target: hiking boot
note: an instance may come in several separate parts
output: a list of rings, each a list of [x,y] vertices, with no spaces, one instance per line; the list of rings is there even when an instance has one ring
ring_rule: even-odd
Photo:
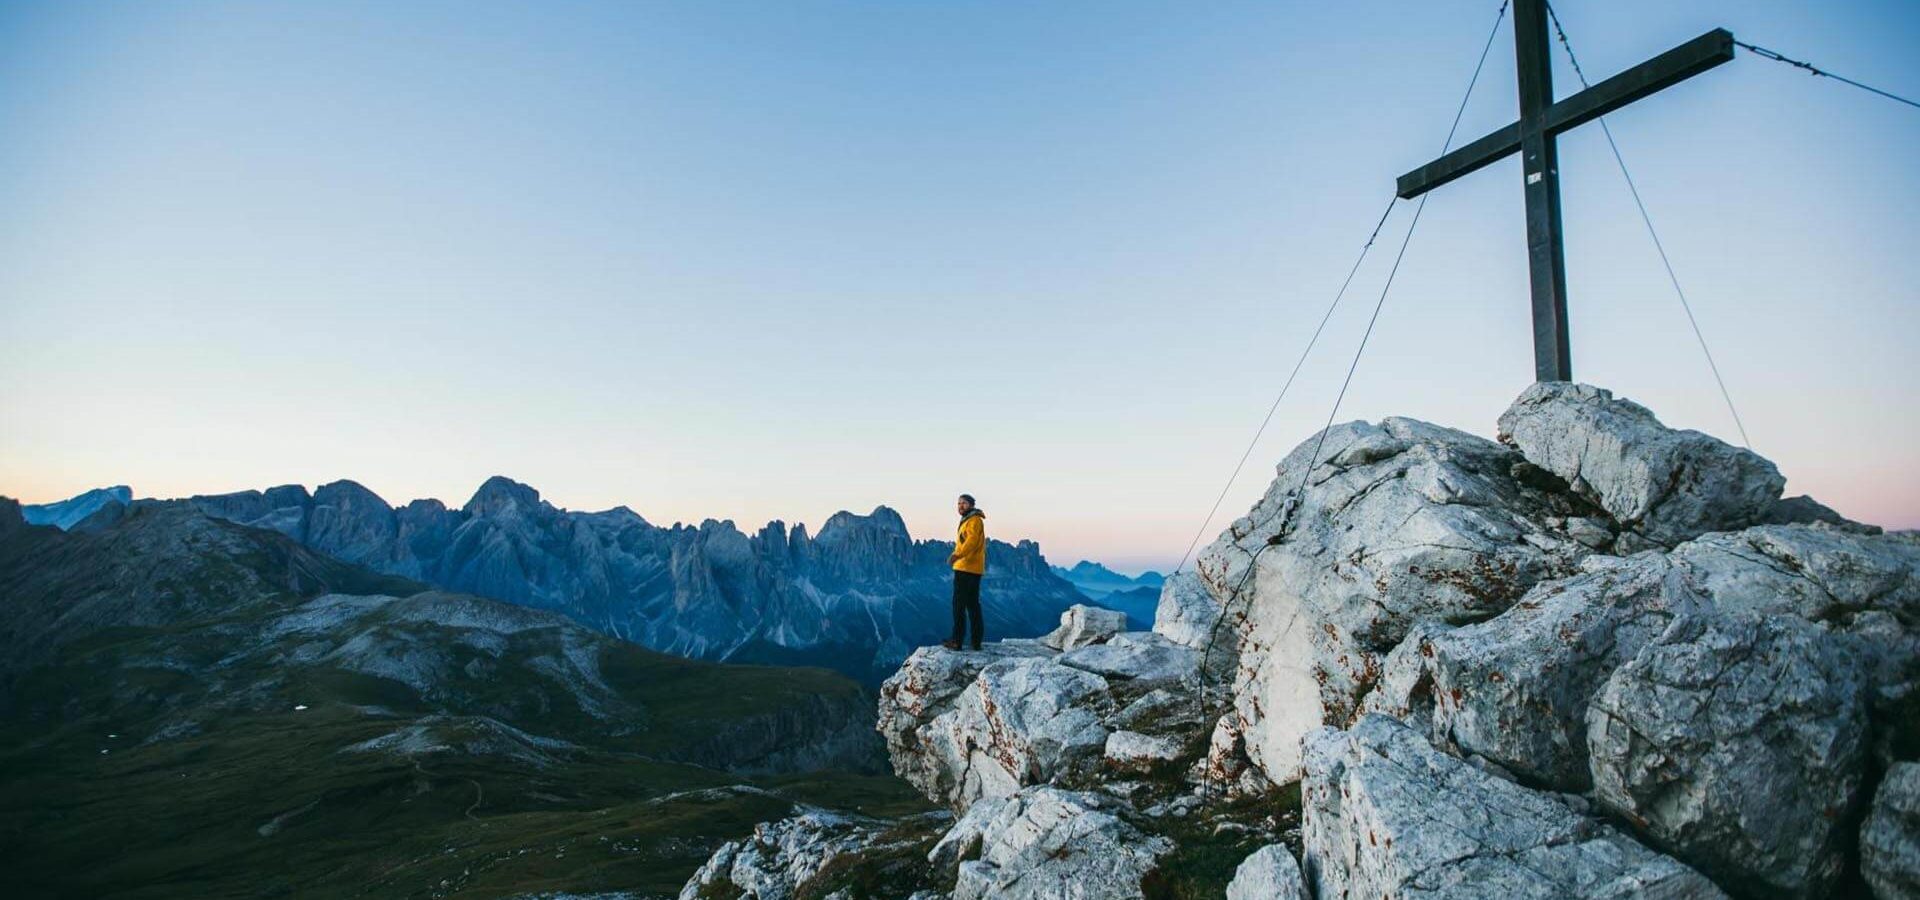
[[[977,652],[982,650],[982,644],[979,642],[974,642],[971,646],[972,650]]]
[[[949,639],[939,645],[949,650],[958,651],[962,649],[961,644],[957,641]]]

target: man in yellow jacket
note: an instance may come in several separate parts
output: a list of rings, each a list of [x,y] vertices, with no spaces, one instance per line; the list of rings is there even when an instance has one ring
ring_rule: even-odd
[[[957,651],[966,643],[968,619],[971,623],[971,649],[980,650],[983,638],[983,620],[980,598],[981,579],[985,571],[987,542],[984,527],[984,514],[976,505],[972,495],[961,494],[956,502],[960,519],[955,547],[948,559],[953,571],[953,628],[951,637],[942,646]]]

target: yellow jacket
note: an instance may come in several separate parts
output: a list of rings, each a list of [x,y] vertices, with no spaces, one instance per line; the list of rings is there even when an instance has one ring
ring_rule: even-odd
[[[983,575],[986,567],[986,555],[987,541],[984,528],[984,513],[976,509],[959,522],[956,545],[949,558],[953,570]]]

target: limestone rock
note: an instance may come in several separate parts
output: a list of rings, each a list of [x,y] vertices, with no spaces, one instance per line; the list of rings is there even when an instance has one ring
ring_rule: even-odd
[[[1198,571],[1243,633],[1234,700],[1250,756],[1273,779],[1286,781],[1298,769],[1300,737],[1323,723],[1344,724],[1353,718],[1364,695],[1380,678],[1383,659],[1420,622],[1462,624],[1500,613],[1537,581],[1565,574],[1589,549],[1543,524],[1548,517],[1579,513],[1586,505],[1569,494],[1514,478],[1518,454],[1483,438],[1411,420],[1389,418],[1378,425],[1347,423],[1308,441],[1285,458],[1266,496],[1202,554]]]
[[[875,823],[827,813],[809,813],[787,819],[757,824],[751,838],[725,844],[694,874],[679,894],[680,900],[696,900],[704,896],[714,896],[725,887],[733,892],[724,895],[761,900],[788,900],[804,884],[836,857],[861,848],[880,827]]]
[[[757,824],[752,837],[724,844],[688,881],[678,896],[683,900],[722,896],[753,900],[787,900],[804,896],[818,896],[832,885],[831,865],[851,869],[864,860],[883,860],[909,852],[916,854],[953,820],[948,813],[931,813],[892,822],[811,810],[787,819]],[[909,867],[897,863],[865,866],[867,874],[907,883],[922,881],[921,872],[897,871]],[[930,892],[915,892],[916,897],[938,897]]]
[[[1381,667],[1382,674],[1378,684],[1362,699],[1361,712],[1387,715],[1405,722],[1418,733],[1431,737],[1435,700],[1431,661],[1434,652],[1430,642],[1452,631],[1453,627],[1440,623],[1425,622],[1416,625],[1399,645],[1385,657]]]
[[[1678,861],[1649,850],[1614,829],[1579,814],[1554,799],[1490,775],[1438,751],[1400,721],[1369,714],[1345,732],[1326,727],[1308,736],[1302,792],[1305,873],[1318,898],[1477,898],[1723,898],[1714,885]]]
[[[1114,678],[1124,679],[1144,684],[1160,684],[1192,681],[1198,677],[1200,652],[1174,643],[1162,635],[1149,632],[1131,632],[1116,635],[1104,643],[1085,646],[1065,652],[1058,659],[1059,664]]]
[[[1772,463],[1748,450],[1731,446],[1699,431],[1667,429],[1648,409],[1590,385],[1562,382],[1540,382],[1529,387],[1499,419],[1499,439],[1518,448],[1528,461],[1565,480],[1575,492],[1597,503],[1622,525],[1632,528],[1654,542],[1669,546],[1708,532],[1738,529],[1761,521],[1779,498],[1785,481]]]
[[[882,688],[879,728],[885,737],[895,771],[930,798],[963,812],[981,797],[1006,797],[1025,787],[1094,766],[1103,751],[1108,730],[1102,718],[1112,712],[1105,679],[1097,674],[1057,664],[1049,651],[1035,643],[1002,642],[977,653],[956,653],[937,648],[919,650]]]
[[[1130,731],[1115,731],[1107,735],[1104,751],[1104,758],[1118,770],[1144,773],[1177,761],[1184,755],[1184,748],[1181,741],[1169,736],[1153,736]]]
[[[1667,630],[1612,676],[1590,702],[1587,736],[1595,799],[1733,889],[1772,896],[1823,897],[1845,868],[1846,823],[1854,821],[1866,762],[1866,699],[1856,661],[1815,625],[1790,617],[1724,613],[1677,616]]]
[[[1226,891],[1226,900],[1310,900],[1299,865],[1285,845],[1275,844],[1258,850],[1241,863]]]
[[[1676,611],[1690,610],[1702,602],[1683,571],[1655,552],[1624,559],[1593,557],[1581,575],[1540,584],[1499,617],[1432,637],[1426,648],[1432,680],[1433,736],[1467,755],[1481,755],[1531,783],[1577,793],[1589,784],[1586,730],[1588,701],[1610,675],[1666,628]]]
[[[1079,604],[1075,604],[1062,613],[1058,628],[1041,638],[1041,642],[1054,649],[1063,651],[1105,642],[1126,629],[1125,613]]]
[[[945,757],[946,741],[934,741],[935,723],[948,721],[961,694],[974,684],[981,670],[999,661],[1051,657],[1054,652],[1032,641],[988,642],[980,652],[949,651],[939,646],[917,649],[881,687],[876,727],[884,739],[893,770],[931,799],[944,802],[957,786],[960,761]]]
[[[1146,835],[1124,819],[1119,802],[1100,795],[1041,786],[976,804],[949,832],[928,858],[937,866],[959,864],[954,900],[1121,900],[1143,897],[1142,882],[1174,846],[1166,837]]]
[[[1876,897],[1885,900],[1920,898],[1920,763],[1904,762],[1890,767],[1876,795],[1871,812],[1860,832],[1862,874]]]
[[[1183,646],[1204,650],[1212,639],[1215,654],[1232,655],[1237,649],[1239,629],[1220,622],[1221,608],[1195,571],[1188,570],[1171,577],[1163,585],[1152,630]]]
[[[1920,678],[1920,540],[1909,534],[1869,535],[1821,525],[1776,525],[1706,536],[1676,548],[1671,556],[1721,609],[1772,615],[1785,613],[1834,626],[1854,651],[1862,655],[1874,669],[1874,681],[1885,686]]]

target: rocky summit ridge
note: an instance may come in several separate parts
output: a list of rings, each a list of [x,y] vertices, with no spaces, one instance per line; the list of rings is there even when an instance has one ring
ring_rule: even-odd
[[[874,683],[894,669],[913,648],[940,640],[949,629],[949,541],[914,540],[897,512],[882,505],[866,515],[840,511],[815,534],[777,520],[748,535],[727,520],[659,527],[624,506],[595,513],[556,508],[528,485],[495,475],[458,509],[429,498],[394,507],[362,485],[343,479],[309,491],[298,485],[190,498],[195,506],[215,517],[281,532],[315,551],[383,573],[564,615],[593,629],[663,652],[710,661],[825,665]],[[1039,635],[1082,596],[1051,572],[1036,543],[990,542],[991,567],[982,592],[988,622],[1001,635]]]
[[[882,685],[878,721],[895,771],[952,813],[891,820],[796,818],[762,825],[751,838],[724,846],[686,885],[681,898],[912,897],[921,900],[1004,898],[1763,898],[1916,897],[1920,861],[1920,536],[1851,523],[1807,497],[1781,499],[1784,480],[1771,461],[1702,433],[1668,428],[1643,407],[1586,384],[1534,384],[1500,417],[1497,441],[1405,418],[1335,425],[1283,458],[1268,492],[1163,589],[1151,632],[1127,631],[1123,615],[1075,606],[1045,638],[994,642],[978,653],[919,649]]]

